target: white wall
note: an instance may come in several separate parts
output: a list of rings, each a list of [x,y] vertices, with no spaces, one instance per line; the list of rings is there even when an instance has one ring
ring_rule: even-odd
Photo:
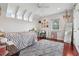
[[[9,18],[4,15],[6,15],[7,5],[8,4],[0,4],[0,5],[2,8],[0,19],[0,30],[3,30],[5,32],[13,32],[26,31],[31,28],[35,26],[34,23],[35,25],[34,21],[32,22],[28,22],[17,19],[13,18],[15,19],[12,18]]]
[[[33,21],[32,23],[29,23],[21,20],[9,18],[4,17],[0,17],[0,29],[2,30],[3,28],[3,31],[8,32],[13,32],[26,31],[34,27]]]
[[[54,14],[55,15],[50,15],[43,17],[39,18],[39,20],[42,20],[44,18],[48,20],[48,28],[41,28],[39,24],[37,24],[37,28],[41,30],[45,30],[47,33],[47,37],[51,38],[51,32],[55,32],[56,31],[57,33],[57,39],[62,40],[63,40],[66,42],[70,42],[71,41],[71,34],[69,34],[70,36],[68,37],[67,35],[65,36],[69,38],[64,40],[64,39],[65,35],[64,37],[65,31],[64,33],[65,29],[66,26],[65,25],[66,23],[64,18],[63,20],[63,16],[66,14],[63,12],[60,13]],[[59,19],[59,30],[54,30],[52,28],[52,24],[53,20],[56,20],[54,19]],[[72,16],[72,11],[70,9],[69,14]],[[70,18],[70,22],[72,22],[71,19],[72,21],[72,17]],[[72,28],[71,27],[71,29],[72,29]],[[70,29],[69,28],[69,30],[70,30]]]
[[[78,51],[79,53],[79,10],[78,12],[79,8],[79,4],[77,4],[74,10],[74,16],[73,14],[74,18],[74,44]]]

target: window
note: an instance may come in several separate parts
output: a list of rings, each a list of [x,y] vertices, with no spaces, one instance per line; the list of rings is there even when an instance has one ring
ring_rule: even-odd
[[[29,22],[32,22],[33,17],[32,14],[29,18]]]
[[[8,6],[7,9],[6,16],[9,17],[15,18],[15,7],[13,6]]]
[[[54,29],[58,30],[59,28],[59,19],[55,19],[55,21],[54,19],[52,24],[54,25],[52,25],[53,29]]]
[[[32,22],[33,16],[31,12],[26,12],[24,16],[24,20],[30,22]]]
[[[28,21],[29,20],[28,16],[28,12],[27,11],[23,17],[25,21]]]
[[[32,12],[30,12],[28,17],[28,21],[31,22],[32,22],[33,17]]]
[[[19,9],[16,15],[16,18],[22,20],[23,18],[23,13],[24,9],[23,8],[19,8]]]
[[[32,22],[33,20],[33,16],[31,10],[29,13],[26,8],[22,7],[19,6],[15,4],[16,5],[12,4],[9,4],[7,8],[6,16],[9,17],[14,18],[25,21]]]
[[[14,12],[10,9],[8,10],[7,8],[7,11],[6,16],[9,17],[15,18],[15,16]]]

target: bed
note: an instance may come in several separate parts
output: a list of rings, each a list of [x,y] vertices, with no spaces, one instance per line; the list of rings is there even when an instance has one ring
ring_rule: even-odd
[[[35,32],[6,32],[4,36],[9,40],[7,41],[12,41],[18,49],[19,50],[20,50],[29,46],[35,44],[36,41],[37,43],[37,36]]]

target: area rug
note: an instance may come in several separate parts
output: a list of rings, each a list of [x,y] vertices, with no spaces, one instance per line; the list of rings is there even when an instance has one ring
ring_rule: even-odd
[[[41,40],[36,43],[33,45],[29,47],[22,50],[21,51],[19,56],[62,56],[63,54],[64,43],[57,42],[48,40],[43,39],[45,40]]]

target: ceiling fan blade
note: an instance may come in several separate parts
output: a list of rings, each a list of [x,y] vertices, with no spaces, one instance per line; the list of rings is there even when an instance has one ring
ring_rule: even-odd
[[[49,8],[49,6],[46,6],[39,3],[37,3],[37,7],[40,8]]]

